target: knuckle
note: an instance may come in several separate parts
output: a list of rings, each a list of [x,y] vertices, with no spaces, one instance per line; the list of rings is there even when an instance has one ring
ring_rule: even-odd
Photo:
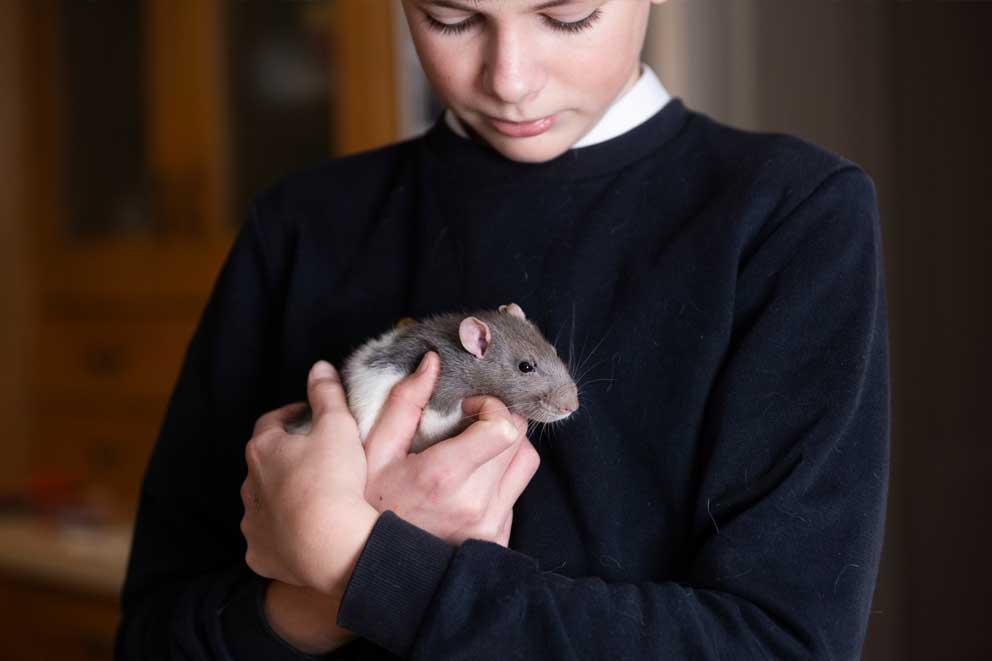
[[[276,412],[268,412],[257,419],[253,427],[253,436],[256,436],[260,434],[268,424]]]
[[[510,415],[509,411],[505,404],[498,398],[491,395],[486,395],[483,404],[483,408],[501,416],[506,416]]]
[[[489,433],[501,439],[508,444],[512,442],[517,438],[518,434],[516,427],[508,418],[499,418],[488,422]]]
[[[344,392],[343,387],[340,381],[334,378],[325,377],[314,380],[311,385],[312,392],[326,398],[338,397],[339,395],[343,396]]]
[[[246,514],[246,515],[242,517],[240,524],[240,530],[242,535],[247,542],[249,542],[249,547],[251,546],[250,539],[253,534],[253,528],[250,517]]]
[[[486,540],[493,541],[497,540],[503,532],[503,527],[501,522],[499,523],[490,523],[484,526],[483,531]]]
[[[477,522],[472,529],[472,536],[478,539],[489,541],[493,541],[499,538],[502,530],[502,523],[491,519]]]
[[[426,486],[429,494],[436,501],[445,499],[454,492],[457,486],[457,476],[453,467],[447,464],[438,464],[431,471],[421,474],[426,480]]]
[[[535,471],[539,468],[541,461],[540,455],[529,441],[521,446],[522,459],[525,463],[525,465]]]
[[[466,521],[474,528],[478,529],[484,526],[485,522],[485,516],[488,508],[486,503],[479,501],[470,501],[463,513]]]
[[[245,461],[250,470],[262,464],[261,450],[259,446],[259,437],[256,436],[249,440],[245,447]]]

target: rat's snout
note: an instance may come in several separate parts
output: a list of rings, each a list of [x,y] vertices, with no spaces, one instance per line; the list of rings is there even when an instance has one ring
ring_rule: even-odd
[[[563,417],[565,417],[576,411],[579,407],[577,389],[574,384],[567,384],[555,389],[549,399],[549,403],[552,408]]]

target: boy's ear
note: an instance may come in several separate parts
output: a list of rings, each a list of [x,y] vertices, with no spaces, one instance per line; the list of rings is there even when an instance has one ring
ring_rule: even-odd
[[[469,316],[462,320],[459,327],[459,335],[462,345],[466,350],[477,358],[482,358],[491,345],[492,338],[489,326],[479,319],[473,316]]]

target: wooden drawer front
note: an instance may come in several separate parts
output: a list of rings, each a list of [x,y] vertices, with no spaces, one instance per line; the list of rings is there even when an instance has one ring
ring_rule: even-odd
[[[24,579],[0,576],[0,602],[7,606],[0,621],[0,657],[6,661],[24,661],[42,659],[108,661],[112,660],[113,640],[119,616],[115,598],[60,590]]]
[[[39,399],[59,398],[112,399],[120,403],[135,399],[166,401],[178,374],[185,351],[197,323],[194,319],[176,321],[148,322],[127,320],[51,322],[41,324],[34,350],[37,369],[33,370],[32,378]]]
[[[39,416],[34,424],[32,443],[32,464],[35,469],[52,470],[84,480],[87,485],[95,485],[108,492],[124,508],[131,509],[136,503],[143,474],[159,431],[160,417],[136,418],[126,417],[71,415],[55,412],[51,415]]]

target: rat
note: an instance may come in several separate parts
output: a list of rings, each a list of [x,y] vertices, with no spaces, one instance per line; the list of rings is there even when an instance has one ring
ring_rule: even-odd
[[[464,416],[461,405],[464,398],[475,395],[492,395],[501,400],[511,412],[533,421],[547,423],[564,420],[579,408],[577,387],[557,352],[517,304],[511,303],[494,310],[483,310],[467,314],[454,312],[438,314],[420,321],[405,319],[392,329],[360,346],[345,360],[341,375],[349,407],[357,422],[361,439],[364,443],[393,386],[414,371],[427,351],[436,351],[440,358],[440,371],[432,395],[423,412],[411,446],[411,452],[419,452],[464,430],[473,420]],[[308,407],[302,415],[285,426],[290,433],[306,433],[311,425],[312,412]]]

